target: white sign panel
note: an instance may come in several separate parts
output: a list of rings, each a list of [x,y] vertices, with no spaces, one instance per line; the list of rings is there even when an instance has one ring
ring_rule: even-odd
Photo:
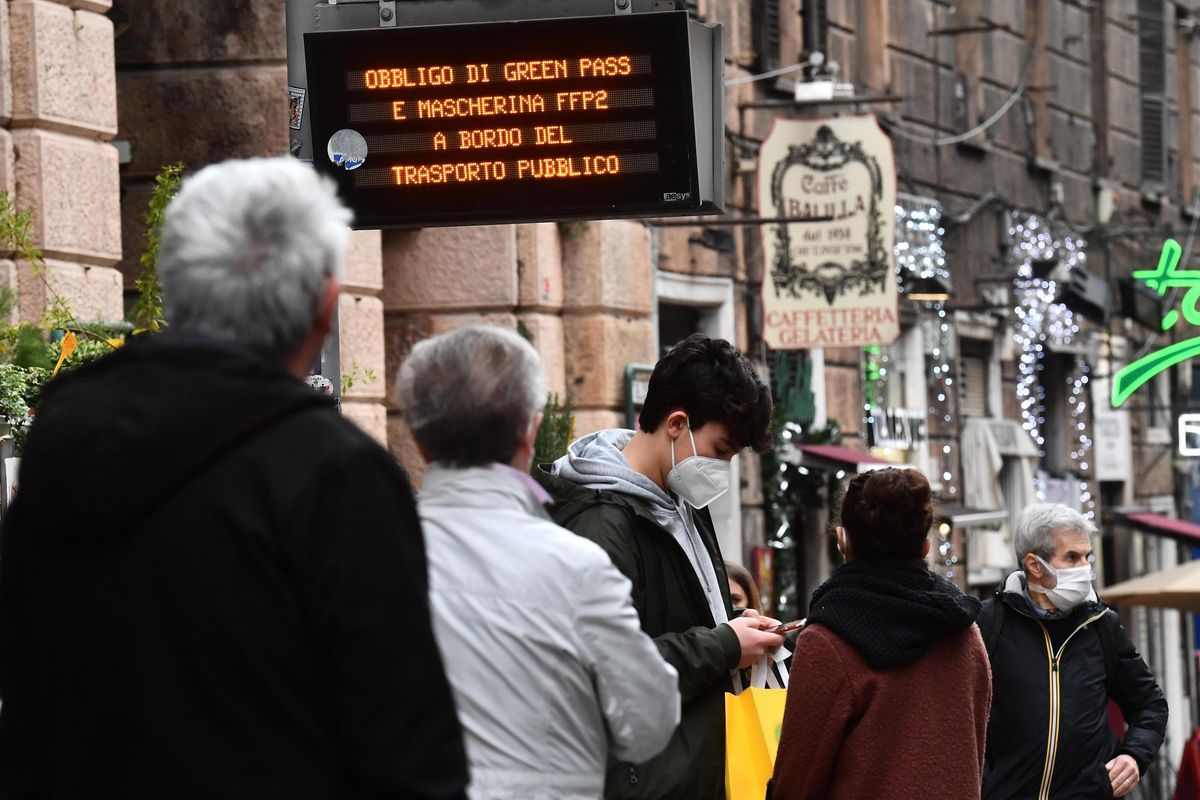
[[[1179,415],[1178,424],[1178,430],[1179,452],[1181,456],[1189,457],[1200,456],[1200,413],[1188,413]]]
[[[898,337],[897,292],[893,253],[896,192],[895,165],[891,142],[871,115],[822,120],[777,120],[760,150],[758,197],[760,215],[788,221],[762,226],[766,274],[763,282],[764,341],[774,349],[800,349],[888,344]]]

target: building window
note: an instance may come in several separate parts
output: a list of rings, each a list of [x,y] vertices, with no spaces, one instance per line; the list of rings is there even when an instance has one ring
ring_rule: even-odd
[[[960,342],[961,351],[958,374],[960,413],[964,416],[988,416],[988,378],[989,364],[987,343],[962,338]]]
[[[704,307],[666,302],[660,302],[658,310],[659,357],[666,355],[674,346],[691,334],[705,331],[705,317],[708,312]]]
[[[1038,383],[1044,394],[1043,402],[1045,421],[1040,427],[1045,439],[1043,469],[1054,475],[1064,475],[1074,470],[1075,466],[1070,456],[1070,444],[1073,440],[1074,428],[1070,423],[1068,400],[1067,376],[1073,371],[1075,358],[1074,354],[1049,352],[1043,358],[1043,369]]]
[[[1139,64],[1142,178],[1143,190],[1159,193],[1165,192],[1167,167],[1166,126],[1166,61],[1165,20],[1167,5],[1163,0],[1137,0],[1137,21]]]
[[[1179,201],[1184,207],[1195,208],[1197,204],[1192,133],[1193,119],[1191,67],[1191,43],[1197,20],[1193,19],[1185,8],[1176,7],[1175,52],[1177,115],[1176,123],[1178,132],[1179,155],[1178,166],[1179,186]]]

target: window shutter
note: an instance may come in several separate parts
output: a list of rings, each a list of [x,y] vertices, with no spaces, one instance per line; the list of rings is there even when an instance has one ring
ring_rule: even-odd
[[[974,356],[963,356],[960,358],[958,379],[960,396],[960,413],[965,416],[987,416],[987,362],[985,358]]]
[[[756,42],[755,43],[759,58],[759,70],[764,72],[781,67],[780,55],[781,49],[780,0],[756,0],[754,7],[757,19],[755,25]]]
[[[1166,120],[1167,107],[1166,96],[1166,51],[1165,18],[1167,9],[1164,0],[1138,0],[1137,28],[1138,32],[1139,56],[1142,180],[1144,186],[1165,192],[1167,173]]]

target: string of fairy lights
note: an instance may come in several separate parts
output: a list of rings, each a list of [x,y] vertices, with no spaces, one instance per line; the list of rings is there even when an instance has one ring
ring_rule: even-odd
[[[1015,211],[1010,214],[1009,237],[1012,244],[1010,255],[1017,268],[1014,284],[1014,338],[1019,347],[1017,395],[1024,429],[1030,436],[1041,458],[1045,458],[1046,388],[1042,379],[1046,355],[1052,346],[1068,345],[1079,335],[1080,327],[1071,310],[1058,301],[1058,287],[1048,267],[1071,268],[1086,264],[1086,241],[1069,234],[1056,235],[1048,223],[1037,215],[1025,215]],[[1079,357],[1073,374],[1067,379],[1070,396],[1068,403],[1076,442],[1072,457],[1082,473],[1088,470],[1088,456],[1094,444],[1088,433],[1087,396],[1090,368],[1085,359]],[[1095,501],[1086,478],[1079,480],[1079,498],[1085,514],[1091,519],[1095,514]],[[1040,473],[1034,480],[1038,500],[1046,500],[1046,480]]]
[[[950,286],[950,274],[947,266],[941,204],[931,199],[902,196],[895,206],[896,229],[895,258],[901,296],[905,296],[905,287],[915,280],[939,279],[945,286]],[[947,424],[952,422],[954,376],[951,362],[952,348],[950,324],[943,301],[923,301],[918,304],[929,335],[926,343],[932,363],[933,382],[928,411],[930,419]],[[946,438],[933,456],[932,472],[941,478],[942,490],[948,495],[957,495],[953,446]],[[882,353],[881,371],[885,380],[887,354]]]

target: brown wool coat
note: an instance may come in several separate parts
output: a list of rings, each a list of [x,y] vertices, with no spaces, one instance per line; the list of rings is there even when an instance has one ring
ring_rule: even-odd
[[[987,656],[977,625],[938,642],[915,663],[885,671],[872,671],[856,650],[825,626],[813,624],[797,640],[773,782],[775,800],[979,800],[988,716],[991,703],[991,675]]]

